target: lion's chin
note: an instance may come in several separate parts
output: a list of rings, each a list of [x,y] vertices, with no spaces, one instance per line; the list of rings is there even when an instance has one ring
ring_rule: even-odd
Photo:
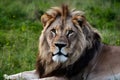
[[[63,55],[54,55],[52,58],[53,61],[59,63],[63,63],[67,61],[68,57],[67,57]]]

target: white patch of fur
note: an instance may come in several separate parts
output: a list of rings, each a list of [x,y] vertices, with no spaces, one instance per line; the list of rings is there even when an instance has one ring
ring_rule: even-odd
[[[71,33],[71,35],[70,33],[68,37],[72,36],[74,33]]]
[[[61,51],[62,54],[67,55],[66,50],[65,52],[65,48],[62,48]]]
[[[59,48],[57,46],[55,50],[53,53],[53,54],[57,54],[59,52]]]
[[[51,31],[53,35],[53,37],[55,37],[55,33],[52,31]]]
[[[61,62],[62,62],[62,63],[66,61],[67,61],[68,58],[63,55],[56,55],[52,57],[53,61],[58,62],[56,63]]]

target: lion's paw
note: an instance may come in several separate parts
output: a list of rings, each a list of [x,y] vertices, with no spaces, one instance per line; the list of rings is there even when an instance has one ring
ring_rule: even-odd
[[[20,77],[16,77],[15,75],[9,75],[5,74],[3,75],[4,79],[5,80],[24,80],[24,79]]]
[[[6,74],[3,75],[3,76],[5,80],[10,80],[10,77]]]

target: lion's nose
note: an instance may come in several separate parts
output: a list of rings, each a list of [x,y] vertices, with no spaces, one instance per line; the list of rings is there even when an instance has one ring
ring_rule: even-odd
[[[60,49],[66,46],[68,44],[62,43],[55,43],[55,47],[56,46]]]

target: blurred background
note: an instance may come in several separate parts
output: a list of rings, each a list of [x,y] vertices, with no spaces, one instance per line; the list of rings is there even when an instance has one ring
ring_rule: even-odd
[[[3,74],[13,74],[24,71],[29,70],[35,69],[36,55],[37,57],[38,49],[38,43],[39,35],[41,34],[42,26],[40,20],[41,15],[48,9],[51,7],[55,6],[59,6],[64,3],[64,4],[68,4],[70,7],[71,8],[77,8],[75,9],[84,11],[87,19],[93,27],[97,28],[100,33],[101,33],[102,37],[102,42],[108,44],[120,46],[120,0],[0,0],[0,80],[3,80]]]

